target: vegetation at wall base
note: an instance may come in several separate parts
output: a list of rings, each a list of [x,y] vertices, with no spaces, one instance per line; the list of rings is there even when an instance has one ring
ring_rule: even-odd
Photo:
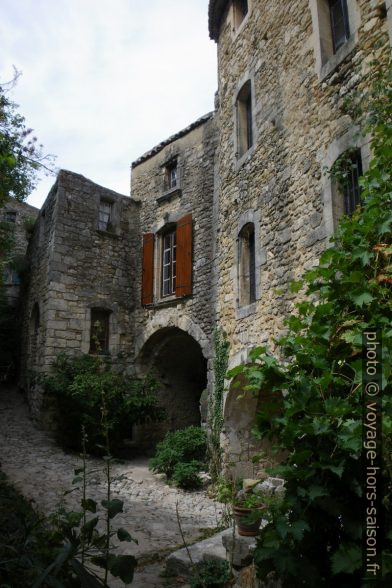
[[[202,468],[202,465],[205,461],[207,447],[206,434],[204,430],[199,427],[191,426],[184,429],[168,432],[163,440],[157,444],[155,456],[150,461],[150,467],[154,472],[163,473],[167,476],[168,480],[173,480],[181,487],[188,489],[194,489],[201,486],[201,481],[198,475]]]
[[[156,383],[150,379],[143,380],[131,379],[114,370],[109,361],[99,356],[84,355],[72,357],[62,354],[57,357],[52,367],[51,373],[42,377],[42,384],[49,399],[54,400],[57,437],[63,447],[75,450],[81,450],[81,429],[84,425],[87,437],[86,446],[89,453],[102,454],[104,442],[101,425],[103,400],[108,412],[108,424],[112,450],[115,455],[122,449],[124,440],[130,437],[132,424],[158,421],[164,418],[164,410],[160,407],[156,393]]]
[[[341,221],[333,246],[321,255],[319,266],[305,273],[303,280],[292,285],[293,293],[304,289],[306,299],[296,305],[296,312],[287,319],[287,334],[276,342],[282,359],[278,360],[264,346],[252,350],[250,364],[231,369],[230,378],[242,373],[248,383],[245,392],[258,394],[260,390],[285,391],[280,408],[266,404],[258,414],[255,431],[260,438],[269,437],[279,451],[287,452],[287,458],[270,472],[286,478],[286,494],[281,506],[269,514],[269,524],[261,531],[255,552],[255,561],[260,578],[275,570],[286,588],[343,586],[347,588],[361,587],[362,538],[362,477],[361,466],[362,430],[362,332],[369,328],[382,330],[383,424],[383,513],[386,535],[378,537],[378,545],[383,548],[384,579],[376,585],[391,586],[392,576],[392,417],[391,377],[392,365],[391,253],[392,203],[392,70],[377,77],[369,96],[362,98],[368,123],[365,130],[372,135],[372,161],[362,180],[362,203],[352,217]]]
[[[227,561],[211,559],[212,560],[203,560],[195,564],[192,571],[191,582],[191,588],[223,588],[228,585],[232,577],[229,563]]]

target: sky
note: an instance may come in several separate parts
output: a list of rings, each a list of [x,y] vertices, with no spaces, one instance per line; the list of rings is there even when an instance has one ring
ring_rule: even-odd
[[[55,167],[79,173],[99,184],[126,195],[130,192],[130,164],[145,152],[214,108],[214,94],[217,88],[216,59],[216,45],[208,36],[208,0],[63,0],[0,0],[0,84],[12,79],[13,67],[22,73],[8,97],[19,105],[18,111],[25,117],[27,126],[33,129],[45,152],[56,156]],[[42,205],[55,178],[44,176],[26,202],[35,206]]]

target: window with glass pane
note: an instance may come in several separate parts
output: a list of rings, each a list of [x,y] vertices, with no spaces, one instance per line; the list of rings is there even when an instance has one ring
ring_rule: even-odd
[[[162,242],[162,296],[167,296],[175,293],[176,289],[176,232],[172,231],[163,235]]]
[[[178,163],[174,162],[172,163],[166,167],[166,180],[168,189],[176,188],[178,180],[177,165],[177,164]]]
[[[330,15],[331,21],[331,27],[333,46],[334,53],[347,41],[350,35],[349,28],[349,23],[347,5],[347,0],[329,0]]]
[[[112,203],[107,201],[101,200],[99,207],[99,211],[98,228],[104,231],[108,230],[109,226],[111,222],[112,212]]]
[[[358,150],[353,153],[348,162],[348,167],[347,176],[344,187],[344,208],[345,214],[351,216],[360,202],[361,188],[359,182],[359,178],[362,174],[362,162],[360,150]]]

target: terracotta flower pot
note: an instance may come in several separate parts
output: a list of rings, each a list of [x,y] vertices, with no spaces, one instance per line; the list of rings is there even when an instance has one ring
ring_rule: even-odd
[[[265,507],[261,507],[254,509],[249,508],[240,506],[233,506],[233,512],[234,518],[236,523],[239,535],[244,536],[256,536],[258,533],[260,525],[262,518],[262,512]],[[252,522],[249,521],[251,512],[253,515]],[[259,515],[256,519],[256,513]]]

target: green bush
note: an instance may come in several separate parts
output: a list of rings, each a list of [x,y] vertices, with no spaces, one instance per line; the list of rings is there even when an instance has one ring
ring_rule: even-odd
[[[52,368],[51,374],[43,378],[43,385],[46,392],[55,400],[57,435],[59,441],[63,447],[77,450],[81,450],[81,429],[83,425],[87,436],[86,449],[91,453],[101,453],[100,446],[104,446],[104,433],[101,425],[103,405],[107,411],[107,419],[112,452],[116,453],[123,445],[123,440],[130,437],[132,424],[161,420],[164,416],[164,411],[158,404],[155,382],[151,380],[132,380],[117,372],[100,358],[88,355],[73,357],[59,355]]]
[[[174,471],[172,478],[175,483],[180,487],[184,489],[196,489],[202,487],[202,481],[199,475],[202,465],[199,461],[193,460],[188,463],[184,463],[180,462],[175,466]]]
[[[184,429],[167,433],[163,441],[159,442],[156,449],[156,454],[150,461],[150,469],[156,472],[165,473],[168,479],[174,479],[175,471],[177,480],[188,480],[195,475],[195,463],[199,463],[198,472],[201,468],[201,464],[205,459],[207,446],[206,435],[203,429],[194,425]],[[181,463],[182,468],[175,468]],[[185,465],[193,467],[184,468]]]
[[[227,561],[219,560],[204,560],[195,564],[191,579],[191,588],[224,588],[231,579],[231,573],[229,564]]]

